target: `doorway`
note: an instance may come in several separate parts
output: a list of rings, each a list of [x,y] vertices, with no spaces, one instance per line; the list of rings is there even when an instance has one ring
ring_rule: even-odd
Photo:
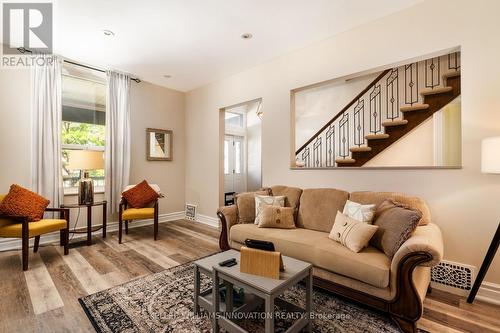
[[[224,144],[224,192],[233,192],[238,193],[245,192],[247,187],[245,183],[246,179],[243,166],[244,164],[243,148],[244,142],[244,137],[233,135],[225,135]]]
[[[221,189],[221,204],[230,204],[234,202],[234,195],[239,193],[258,190],[261,186],[262,182],[261,178],[261,130],[262,104],[260,99],[246,102],[221,109],[221,179],[220,183]]]

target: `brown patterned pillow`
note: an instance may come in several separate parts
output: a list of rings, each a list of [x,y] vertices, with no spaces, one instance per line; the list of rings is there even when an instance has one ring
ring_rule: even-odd
[[[236,204],[238,211],[238,223],[254,223],[256,215],[255,202],[255,197],[258,195],[262,195],[264,196],[269,194],[269,190],[263,190],[259,191],[240,193],[235,196]]]
[[[143,181],[130,189],[122,193],[123,198],[127,201],[128,205],[134,208],[143,208],[158,198],[159,194],[148,184],[146,180]]]
[[[390,258],[392,258],[400,247],[411,235],[416,228],[419,222],[422,217],[422,213],[405,205],[389,199],[380,204],[376,211],[373,225],[378,226],[379,227],[371,239],[370,244],[382,251]]]
[[[40,195],[13,183],[10,188],[9,192],[0,203],[0,214],[15,216],[26,216],[29,222],[38,221],[42,218],[45,210],[49,204],[51,202]]]

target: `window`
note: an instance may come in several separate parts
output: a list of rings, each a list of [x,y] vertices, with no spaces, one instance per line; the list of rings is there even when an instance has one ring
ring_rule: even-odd
[[[104,163],[105,129],[106,83],[104,74],[96,71],[84,69],[73,65],[65,64],[63,71],[62,84],[62,163],[63,185],[65,193],[76,193],[78,181],[86,170],[90,176],[94,181],[95,191],[102,191],[104,187]]]
[[[244,126],[244,118],[243,114],[236,112],[225,111],[225,121],[226,127],[230,127],[243,128]]]

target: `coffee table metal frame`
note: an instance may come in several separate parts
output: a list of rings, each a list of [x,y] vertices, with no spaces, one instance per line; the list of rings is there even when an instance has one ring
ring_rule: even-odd
[[[213,332],[218,332],[222,328],[231,333],[243,333],[248,332],[229,319],[225,317],[223,313],[234,312],[247,312],[252,311],[264,301],[265,307],[265,333],[274,332],[274,305],[276,304],[288,310],[301,313],[300,317],[288,328],[287,333],[296,333],[304,329],[311,333],[312,327],[312,265],[305,262],[284,256],[285,270],[279,280],[272,279],[249,274],[241,273],[239,267],[240,255],[238,251],[230,250],[202,259],[195,262],[194,275],[194,310],[196,314],[200,314],[200,306],[212,314],[212,322]],[[304,309],[278,298],[285,290],[300,282],[304,280],[306,287],[306,308]],[[233,305],[233,285],[241,287],[245,290],[245,304],[235,309]],[[212,288],[200,292],[200,273],[212,278]],[[231,267],[219,267],[217,263],[230,258],[237,258],[238,265]],[[220,301],[220,297],[213,296],[218,295],[222,286],[226,287],[227,294],[225,303]]]

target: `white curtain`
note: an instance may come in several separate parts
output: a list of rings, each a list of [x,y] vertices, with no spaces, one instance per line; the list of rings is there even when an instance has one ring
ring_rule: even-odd
[[[58,207],[63,201],[63,196],[61,162],[61,138],[62,104],[61,82],[62,68],[62,61],[59,57],[51,55],[37,55],[31,70],[32,108],[32,190],[49,199],[51,207]]]
[[[106,125],[105,180],[105,194],[110,213],[118,212],[118,207],[122,190],[129,183],[130,163],[130,108],[129,104],[130,96],[130,76],[126,74],[111,71],[107,71],[107,78],[108,85],[107,92]]]

